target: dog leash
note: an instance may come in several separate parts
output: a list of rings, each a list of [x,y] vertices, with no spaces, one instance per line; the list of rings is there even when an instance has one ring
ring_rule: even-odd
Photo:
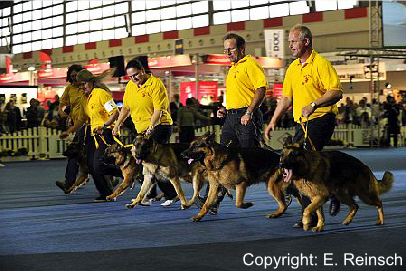
[[[114,141],[115,141],[121,146],[125,148],[132,147],[133,145],[134,144],[124,145],[114,134],[113,137]],[[105,139],[103,135],[98,135],[106,146],[111,146],[111,144],[108,144]],[[94,137],[96,149],[100,146],[99,145],[96,139],[96,137]]]
[[[306,128],[305,125],[303,123],[302,117],[300,117],[300,124],[302,128],[302,129],[304,132],[304,139],[306,143],[306,139],[308,139],[312,148],[313,151],[316,151],[316,149],[311,139],[308,135],[308,128],[307,130],[308,122],[307,120],[306,124]]]

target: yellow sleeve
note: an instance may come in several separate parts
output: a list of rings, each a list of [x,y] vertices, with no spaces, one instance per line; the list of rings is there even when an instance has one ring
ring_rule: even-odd
[[[153,83],[152,88],[152,90],[150,94],[152,99],[153,107],[155,109],[166,110],[168,106],[168,101],[167,96],[166,89],[162,82],[158,79]]]
[[[123,107],[129,107],[129,100],[128,102],[129,96],[130,83],[131,82],[127,83],[125,91],[123,98]]]
[[[99,97],[101,103],[108,114],[111,115],[114,111],[118,111],[118,108],[113,99],[112,95],[106,91],[101,89]]]
[[[70,83],[65,89],[60,99],[60,107],[67,106],[71,105],[70,104],[69,91],[71,87]]]
[[[247,70],[247,74],[254,87],[254,89],[257,89],[263,87],[267,88],[268,86],[268,82],[265,76],[263,68],[254,60],[252,60],[251,62],[250,60],[250,65],[248,65]]]
[[[290,65],[285,75],[285,77],[283,83],[283,96],[290,98],[294,97],[293,96],[292,78]]]
[[[323,60],[325,61],[321,61],[320,65],[318,67],[317,71],[321,80],[323,87],[326,91],[331,90],[341,90],[342,92],[342,88],[341,83],[336,71],[332,65],[328,60]]]

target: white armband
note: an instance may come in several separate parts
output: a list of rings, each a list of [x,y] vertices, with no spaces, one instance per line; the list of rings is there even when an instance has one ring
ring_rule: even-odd
[[[105,110],[109,113],[111,113],[114,109],[115,108],[117,107],[114,101],[112,100],[108,100],[110,101],[107,101],[104,105]]]

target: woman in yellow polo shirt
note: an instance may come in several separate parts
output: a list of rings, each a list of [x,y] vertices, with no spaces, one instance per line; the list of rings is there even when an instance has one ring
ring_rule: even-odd
[[[89,142],[89,148],[87,162],[90,172],[94,180],[95,185],[100,194],[101,195],[94,200],[98,202],[106,201],[106,197],[112,193],[112,188],[105,179],[102,172],[103,168],[100,160],[107,145],[113,143],[112,129],[114,126],[114,121],[120,113],[112,97],[111,92],[108,88],[102,81],[112,70],[107,70],[101,75],[96,77],[89,71],[85,69],[80,71],[77,75],[78,80],[83,83],[87,100],[85,110],[86,115],[89,117],[91,130],[91,139]]]
[[[136,129],[137,133],[141,133],[145,132],[150,133],[151,138],[162,144],[169,143],[170,137],[172,133],[172,126],[173,122],[168,111],[169,103],[168,95],[165,86],[161,80],[148,73],[141,63],[138,59],[133,59],[126,65],[126,71],[131,79],[127,84],[123,100],[123,107],[113,130],[113,134],[118,133],[120,127],[126,118],[131,114],[132,120]],[[164,194],[166,201],[164,205],[170,205],[177,194],[174,188],[170,183],[157,180],[158,185]],[[144,172],[144,178],[152,178],[152,176]],[[149,197],[152,198],[155,190],[152,189]]]

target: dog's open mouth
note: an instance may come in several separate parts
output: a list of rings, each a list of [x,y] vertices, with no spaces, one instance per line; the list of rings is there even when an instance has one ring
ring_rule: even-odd
[[[142,163],[142,159],[140,158],[135,157],[136,164],[138,164],[138,165]]]
[[[188,163],[189,165],[196,159],[188,159]]]
[[[284,168],[284,172],[283,177],[284,182],[288,182],[292,179],[293,175],[293,171],[292,169],[288,169]]]

